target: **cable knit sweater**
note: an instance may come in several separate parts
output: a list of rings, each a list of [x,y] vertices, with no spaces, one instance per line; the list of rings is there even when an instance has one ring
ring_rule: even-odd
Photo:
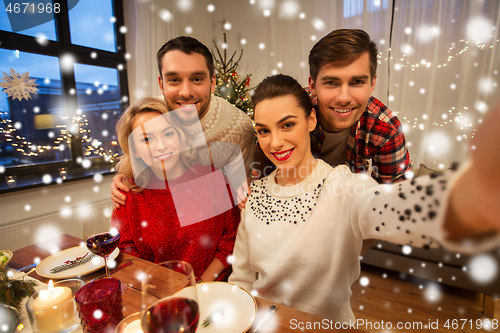
[[[255,134],[251,118],[242,111],[222,98],[212,95],[209,109],[200,120],[201,128],[203,132],[206,142],[211,143],[219,142],[226,143],[235,144],[239,146],[247,174],[249,175],[250,165],[253,161],[254,155],[254,138]],[[235,160],[235,159],[240,152],[229,145],[220,145],[212,148],[213,157],[216,168],[221,168]],[[199,133],[193,132],[200,128],[198,123],[191,127],[189,126],[183,128],[188,137],[193,138],[199,137]],[[210,165],[210,160],[204,161],[204,158],[198,158],[203,165]]]
[[[348,322],[355,319],[350,306],[351,286],[360,275],[359,255],[363,239],[376,238],[402,244],[410,244],[414,246],[435,246],[435,240],[452,248],[454,244],[446,243],[442,225],[450,184],[457,177],[449,174],[437,177],[425,177],[390,185],[379,185],[367,175],[352,174],[346,166],[331,167],[319,159],[317,166],[309,176],[297,185],[283,187],[275,184],[275,173],[252,184],[252,192],[244,209],[235,244],[233,270],[229,281],[250,291],[255,290],[260,297],[340,322]],[[482,248],[496,245],[497,239],[481,244]]]
[[[145,189],[140,192],[126,192],[127,204],[115,210],[113,217],[113,222],[119,229],[121,236],[119,246],[120,250],[128,254],[156,263],[168,260],[183,260],[189,262],[193,266],[196,276],[201,276],[213,259],[217,258],[227,267],[227,256],[231,254],[233,250],[237,227],[240,219],[238,207],[232,207],[228,210],[224,207],[216,207],[226,199],[230,201],[228,193],[229,189],[222,178],[222,184],[213,184],[209,181],[203,181],[201,177],[212,173],[212,168],[197,165],[193,170],[189,169],[179,178],[168,183],[153,177],[152,182],[157,182],[150,187],[163,189]],[[196,196],[210,199],[203,203],[193,199],[194,194],[186,193],[183,202],[188,204],[183,208],[195,211],[203,210],[204,215],[215,216],[194,224],[182,226],[179,221],[179,205],[173,201],[169,188],[196,179]],[[213,210],[211,215],[207,210]]]

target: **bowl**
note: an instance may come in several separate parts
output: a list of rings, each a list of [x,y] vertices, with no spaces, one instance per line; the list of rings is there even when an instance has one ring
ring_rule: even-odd
[[[2,267],[2,268],[6,266],[12,258],[13,257],[13,253],[11,251],[5,250],[1,250],[2,254],[0,254],[0,258],[2,256],[6,256],[8,258],[7,261],[4,262],[0,262],[0,267]]]

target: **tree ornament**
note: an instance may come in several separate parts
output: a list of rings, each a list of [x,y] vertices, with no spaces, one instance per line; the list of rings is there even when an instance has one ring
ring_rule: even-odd
[[[11,67],[9,75],[2,71],[4,75],[0,83],[0,87],[2,87],[4,92],[8,94],[8,97],[11,97],[20,101],[24,98],[27,100],[31,98],[31,94],[36,94],[37,91],[40,91],[35,87],[39,85],[35,83],[36,79],[31,79],[29,76],[29,72],[21,74],[21,75],[15,71]]]

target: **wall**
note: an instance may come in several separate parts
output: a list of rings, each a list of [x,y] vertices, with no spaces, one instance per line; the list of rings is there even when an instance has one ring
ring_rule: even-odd
[[[0,248],[14,250],[24,246],[49,239],[58,234],[70,231],[77,237],[84,236],[77,231],[83,234],[83,229],[74,224],[78,219],[78,208],[89,206],[111,206],[110,195],[110,185],[112,181],[112,176],[105,176],[101,182],[97,183],[93,179],[89,179],[31,189],[0,195]],[[22,229],[23,233],[19,234]]]

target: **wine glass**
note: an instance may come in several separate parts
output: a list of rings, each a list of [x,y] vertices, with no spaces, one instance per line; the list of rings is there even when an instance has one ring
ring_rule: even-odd
[[[194,333],[197,329],[199,317],[199,307],[196,286],[193,269],[189,263],[182,261],[168,261],[153,266],[148,269],[142,282],[141,317],[141,325],[144,333],[157,333],[161,332],[168,333]]]
[[[111,227],[107,219],[99,217],[92,213],[84,219],[84,241],[89,251],[103,258],[104,258],[106,277],[110,278],[109,268],[107,264],[107,259],[111,253],[115,250],[118,245],[120,239],[120,235],[117,228]]]

